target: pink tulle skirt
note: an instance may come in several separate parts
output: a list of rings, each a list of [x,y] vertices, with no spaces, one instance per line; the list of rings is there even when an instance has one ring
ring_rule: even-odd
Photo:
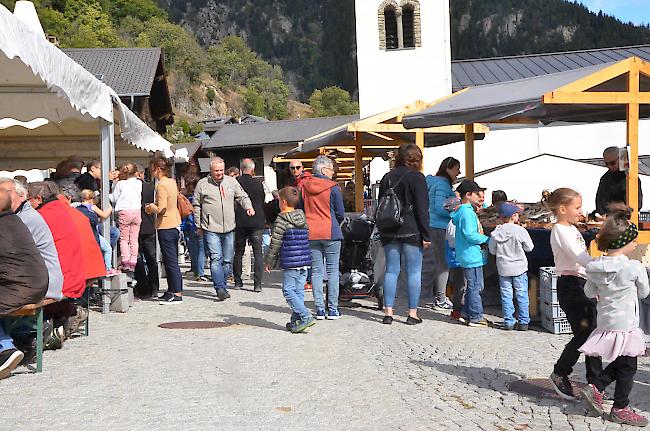
[[[645,352],[645,342],[643,332],[638,328],[631,331],[620,331],[594,330],[587,340],[578,350],[588,356],[600,357],[607,362],[611,362],[620,356],[628,356],[633,357],[642,356]]]

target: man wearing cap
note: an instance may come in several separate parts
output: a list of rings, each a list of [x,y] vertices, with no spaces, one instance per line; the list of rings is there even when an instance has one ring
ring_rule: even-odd
[[[482,228],[476,214],[476,209],[480,204],[480,192],[485,190],[472,180],[464,180],[457,188],[462,204],[452,216],[452,220],[456,228],[455,244],[456,248],[456,257],[463,271],[467,284],[464,303],[461,312],[461,322],[465,322],[471,327],[487,326],[487,322],[483,317],[483,308],[481,294],[484,285],[483,268],[485,261],[481,246],[488,242],[489,238],[482,233]]]
[[[601,215],[607,214],[609,205],[613,203],[626,203],[627,199],[627,176],[626,172],[619,169],[619,147],[609,147],[604,150],[603,157],[604,163],[608,170],[600,179],[595,201],[596,207],[595,212]],[[640,179],[639,178],[638,189],[638,210],[642,207],[643,196]]]
[[[499,216],[503,223],[492,232],[489,244],[489,251],[496,256],[496,263],[498,272],[503,314],[504,319],[502,329],[509,330],[516,329],[524,331],[528,329],[530,319],[529,315],[528,280],[527,272],[528,268],[528,261],[525,253],[533,250],[533,242],[527,230],[518,224],[519,220],[519,214],[523,209],[517,205],[509,202],[503,202],[499,208]],[[513,290],[517,303],[517,319],[514,318]]]

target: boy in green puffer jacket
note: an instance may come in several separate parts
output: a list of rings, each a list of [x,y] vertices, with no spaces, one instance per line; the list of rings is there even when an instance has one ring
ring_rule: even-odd
[[[316,323],[314,318],[304,304],[304,285],[306,281],[308,270],[311,265],[311,254],[309,249],[308,228],[306,218],[303,211],[294,207],[300,203],[300,193],[296,187],[286,187],[279,191],[279,201],[281,212],[276,219],[271,234],[271,242],[265,259],[266,271],[279,266],[283,271],[283,279],[282,290],[286,300],[292,311],[291,320],[285,327],[293,333],[299,333]]]

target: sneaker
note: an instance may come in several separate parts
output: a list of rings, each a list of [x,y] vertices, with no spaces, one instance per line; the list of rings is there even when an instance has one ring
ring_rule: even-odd
[[[73,333],[77,332],[82,323],[86,321],[89,314],[87,310],[81,307],[77,306],[77,310],[76,315],[71,317],[66,320],[66,324],[64,326],[66,338],[69,338]]]
[[[58,326],[60,327],[53,328],[46,339],[44,337],[44,350],[57,350],[62,348],[65,338],[65,331],[63,326]]]
[[[469,320],[469,317],[461,314],[459,318],[458,317],[458,322],[462,324],[467,324]]]
[[[456,321],[460,320],[461,316],[461,312],[459,311],[452,311],[450,315],[451,320],[455,320]]]
[[[571,382],[568,377],[564,376],[560,376],[554,373],[550,374],[550,380],[554,390],[562,398],[568,400],[574,400],[576,399]]]
[[[169,292],[166,292],[161,296],[157,298],[161,301],[167,301],[173,296],[174,296],[173,294]]]
[[[336,309],[331,309],[330,308],[329,313],[326,317],[329,320],[337,320],[342,318],[342,316],[338,310]]]
[[[292,331],[292,330],[294,326],[292,322],[287,322],[285,326],[287,331]]]
[[[162,304],[178,304],[183,303],[183,299],[182,296],[175,295],[171,295],[168,299],[163,301],[162,299],[160,302]]]
[[[256,293],[260,293],[262,291],[262,287],[260,285],[256,285],[255,287],[254,285],[254,290],[252,290]]]
[[[434,308],[439,309],[445,310],[449,310],[453,308],[453,304],[452,303],[448,298],[444,298],[443,300],[436,300],[434,304]]]
[[[204,276],[198,276],[197,278],[196,276],[196,281],[199,282],[206,282],[209,280]]]
[[[313,317],[310,317],[304,320],[298,320],[292,328],[291,331],[293,333],[299,333],[304,331],[308,328],[314,325],[315,325],[316,321]]]
[[[498,328],[499,329],[507,331],[511,331],[516,327],[513,325],[511,326],[506,324],[503,322],[495,324]]]
[[[186,276],[193,276],[194,274],[195,273],[191,270],[186,270],[188,271],[185,271],[183,275]]]
[[[589,384],[581,390],[582,398],[589,413],[593,414],[595,416],[602,416],[604,412],[603,407],[603,394],[597,390],[597,389],[593,384]]]
[[[14,348],[12,349],[8,349],[0,352],[0,380],[10,376],[12,372],[19,364],[24,358],[24,354],[19,350]]]
[[[529,327],[529,325],[527,324],[521,324],[517,323],[515,326],[515,329],[518,331],[528,331]]]
[[[325,320],[326,316],[325,311],[324,309],[317,309],[316,315],[316,319],[319,320]]]
[[[483,318],[477,321],[468,320],[470,321],[466,324],[470,327],[488,327],[489,325],[488,321],[484,318]]]
[[[236,290],[240,290],[239,289],[243,288],[243,282],[241,280],[237,281],[237,279],[234,283],[234,287],[232,287]]]
[[[218,288],[216,291],[217,296],[220,301],[223,301],[231,297],[230,296],[230,295],[226,288]]]
[[[637,413],[632,409],[629,406],[622,409],[612,407],[611,413],[605,417],[612,422],[640,427],[645,427],[648,423],[647,418]]]
[[[121,273],[120,269],[112,268],[108,270],[106,272],[107,277],[108,276],[113,276]]]
[[[312,286],[312,284],[310,283],[305,283],[304,288],[305,292],[311,292],[313,291]]]

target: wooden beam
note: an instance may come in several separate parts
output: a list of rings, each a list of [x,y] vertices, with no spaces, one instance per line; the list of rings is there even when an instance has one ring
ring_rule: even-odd
[[[543,95],[543,102],[549,104],[605,104],[609,105],[622,104],[650,104],[650,92],[635,93],[625,92],[552,92]]]
[[[633,62],[636,57],[632,57],[618,62],[610,66],[600,70],[592,74],[561,87],[554,90],[554,92],[564,93],[567,92],[583,92],[598,85],[617,77],[629,71]]]
[[[352,124],[348,127],[348,131],[353,132],[364,132],[369,133],[373,132],[378,133],[416,133],[416,129],[407,129],[401,124],[394,124]],[[448,126],[433,127],[422,129],[426,134],[448,134],[455,133],[462,134],[465,130],[465,125],[450,125]],[[486,125],[478,123],[474,125],[475,129],[475,133],[486,133],[490,130]]]
[[[502,124],[523,125],[539,125],[539,120],[538,120],[531,118],[517,117],[519,118],[504,119],[496,121],[491,122],[491,124]],[[476,129],[475,127],[475,131],[476,133]]]
[[[354,180],[355,182],[355,212],[363,212],[364,208],[364,197],[363,192],[364,188],[363,171],[363,160],[360,155],[363,150],[360,143],[357,143],[357,150],[355,153]]]
[[[473,124],[467,124],[465,128],[465,178],[473,180],[475,175],[474,158],[474,144],[475,138]]]
[[[396,117],[397,122],[400,123],[403,121],[403,117],[412,113],[415,113],[427,108],[431,107],[448,99],[453,96],[458,95],[470,89],[467,87],[457,92],[447,95],[428,103],[421,103],[421,101],[416,101],[416,105],[420,102],[419,106],[416,106],[415,110],[405,110]]]
[[[628,205],[635,210],[631,220],[638,225],[639,213],[638,190],[638,154],[639,107],[639,103],[629,103],[626,111],[627,141],[630,166],[627,177],[627,201]],[[640,78],[640,72],[638,63],[634,62],[629,73],[628,88],[629,93],[633,96],[639,94]]]

